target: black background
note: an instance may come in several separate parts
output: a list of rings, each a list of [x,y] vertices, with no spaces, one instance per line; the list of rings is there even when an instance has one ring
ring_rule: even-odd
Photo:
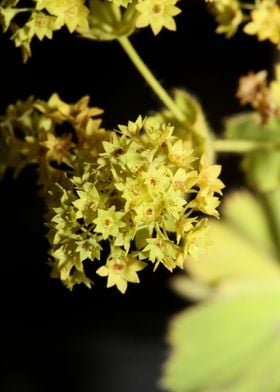
[[[48,245],[44,236],[43,205],[36,195],[36,173],[31,167],[23,172],[15,182],[8,173],[0,186],[1,226],[1,266],[0,299],[1,324],[0,347],[1,365],[0,392],[43,392],[47,391],[108,392],[116,391],[127,392],[157,392],[156,382],[160,374],[161,365],[169,350],[165,342],[167,322],[172,315],[187,305],[168,288],[171,275],[163,269],[154,274],[150,270],[141,272],[141,285],[130,285],[126,294],[122,295],[115,289],[105,289],[105,279],[97,279],[92,291],[79,286],[69,293],[60,282],[49,278],[49,268],[46,263]],[[91,97],[91,104],[105,109],[104,125],[110,127],[133,120],[139,115],[158,108],[159,102],[116,42],[103,43],[83,40],[66,32],[57,32],[53,41],[33,42],[33,57],[26,65],[22,64],[20,52],[6,36],[0,36],[1,113],[5,112],[5,107],[17,99],[26,99],[30,94],[45,100],[55,91],[67,102],[74,102],[88,93]],[[215,34],[215,23],[199,0],[181,2],[182,14],[177,17],[178,33],[164,31],[155,38],[147,28],[130,38],[140,54],[166,88],[185,87],[199,99],[213,128],[219,133],[222,129],[222,117],[240,110],[235,95],[238,76],[249,71],[270,67],[274,55],[269,43],[256,43],[255,38],[239,34],[230,41]],[[219,159],[224,166],[222,178],[228,186],[238,185],[241,179],[237,160],[225,155]]]

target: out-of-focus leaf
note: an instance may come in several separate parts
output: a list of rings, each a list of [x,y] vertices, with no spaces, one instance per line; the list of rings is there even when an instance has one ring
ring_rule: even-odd
[[[206,252],[198,260],[188,259],[186,263],[186,267],[193,277],[201,281],[209,284],[216,285],[222,281],[243,278],[247,277],[254,278],[268,279],[277,277],[280,278],[280,269],[276,260],[269,254],[257,246],[253,246],[248,240],[232,227],[228,224],[223,222],[216,222],[212,221],[210,233],[212,244],[208,247]],[[252,219],[250,224],[255,225]]]
[[[276,150],[260,150],[251,152],[246,154],[242,162],[242,167],[245,172],[247,183],[253,188],[263,192],[269,192],[274,190],[279,187],[280,183],[280,149]],[[280,127],[279,129],[279,135],[280,133]]]
[[[247,153],[242,161],[242,167],[245,173],[248,184],[252,187],[260,191],[270,191],[279,187],[280,181],[280,151],[279,147],[280,137],[280,119],[276,118],[272,118],[267,124],[262,124],[258,113],[253,112],[251,113],[245,113],[233,116],[227,119],[225,123],[226,137],[230,139],[242,139],[263,142],[263,148]],[[267,142],[271,143],[275,142],[275,148],[272,143],[269,148],[267,148]]]
[[[280,120],[276,118],[271,119],[268,123],[264,125],[261,123],[261,119],[258,113],[254,112],[249,112],[235,115],[230,117],[226,119],[225,123],[226,137],[230,139],[236,139],[274,141],[280,141]]]
[[[274,253],[274,246],[269,225],[268,218],[264,205],[251,193],[244,189],[241,191],[235,191],[228,195],[223,204],[223,214],[226,219],[232,226],[238,230],[240,234],[244,236],[244,239],[251,241],[253,246],[261,247],[271,253]]]
[[[184,298],[190,299],[193,301],[201,301],[207,299],[214,294],[214,290],[205,283],[195,279],[191,279],[185,276],[179,275],[174,277],[171,281],[170,285],[173,290],[180,296]]]
[[[223,392],[275,392],[280,390],[280,373],[278,369],[280,358],[280,336],[279,332],[280,318],[280,285],[278,281],[262,283],[260,287],[248,288],[240,291],[234,295],[225,296],[213,301],[205,302],[189,311],[185,311],[173,319],[170,330],[169,339],[172,349],[171,354],[166,364],[162,384],[169,392]]]

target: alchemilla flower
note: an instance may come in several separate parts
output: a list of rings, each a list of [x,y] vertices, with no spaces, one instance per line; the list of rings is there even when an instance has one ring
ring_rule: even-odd
[[[173,17],[177,15],[182,11],[175,5],[178,0],[141,0],[136,6],[137,10],[140,14],[137,19],[136,23],[136,27],[140,28],[150,26],[154,34],[157,35],[161,30],[164,27],[172,31],[176,31],[176,25]]]
[[[99,276],[107,277],[107,286],[108,288],[116,285],[119,291],[123,293],[126,291],[128,282],[135,283],[139,283],[140,281],[137,272],[145,268],[146,264],[138,259],[132,255],[127,255],[124,251],[119,248],[114,248],[110,255],[106,264],[98,269],[96,272]]]
[[[55,93],[48,102],[31,99],[9,106],[6,117],[0,122],[2,142],[2,160],[0,168],[3,175],[7,167],[13,167],[17,173],[28,164],[37,162],[42,195],[46,197],[48,206],[47,223],[49,230],[47,237],[51,245],[49,253],[52,277],[61,279],[64,285],[70,289],[77,284],[93,285],[88,269],[90,262],[98,275],[107,278],[107,287],[115,286],[124,294],[128,284],[139,282],[138,272],[150,264],[154,270],[162,266],[172,272],[176,267],[183,268],[184,257],[199,254],[200,244],[203,250],[206,216],[219,217],[217,209],[224,185],[218,177],[221,169],[219,165],[209,165],[205,154],[195,157],[191,140],[182,140],[177,136],[171,123],[160,121],[155,116],[144,120],[140,115],[135,122],[129,121],[127,125],[120,125],[114,132],[100,128],[102,109],[88,106],[90,100],[86,96],[74,104],[66,104]],[[66,133],[58,132],[62,123]],[[20,125],[21,133],[17,131]]]
[[[122,125],[105,140],[100,140],[99,153],[86,164],[77,162],[73,173],[65,176],[63,186],[69,189],[62,206],[56,192],[63,192],[56,184],[52,190],[49,202],[51,216],[49,238],[55,240],[51,254],[55,276],[59,276],[70,287],[75,282],[79,283],[84,275],[86,286],[90,282],[85,272],[85,266],[90,260],[98,266],[96,273],[107,278],[107,287],[116,286],[122,293],[126,290],[128,282],[135,283],[140,282],[137,273],[150,263],[156,270],[160,265],[172,271],[177,267],[182,268],[184,258],[190,249],[190,254],[198,253],[200,242],[196,243],[194,252],[193,238],[196,232],[204,233],[205,220],[202,216],[207,215],[218,217],[217,208],[220,202],[216,194],[221,194],[224,185],[218,178],[221,167],[217,165],[209,166],[205,155],[198,159],[194,157],[190,144],[184,148],[181,140],[174,135],[173,125],[144,120],[140,115],[135,122],[129,122],[127,126]],[[65,224],[61,225],[66,212],[72,214]],[[100,260],[104,260],[103,255],[107,255],[107,262],[100,267]],[[70,250],[69,259],[65,253],[65,243]],[[71,257],[75,263],[70,269]],[[86,255],[87,259],[81,260],[81,255]],[[65,261],[61,263],[61,254]],[[72,280],[72,272],[76,276]]]
[[[280,47],[280,10],[279,3],[275,0],[264,0],[256,2],[256,8],[252,11],[251,15],[252,21],[246,24],[244,28],[244,32],[250,35],[257,35],[258,39],[261,41],[268,39],[273,43]]]

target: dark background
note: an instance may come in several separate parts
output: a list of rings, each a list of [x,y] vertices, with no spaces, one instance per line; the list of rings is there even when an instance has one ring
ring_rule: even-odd
[[[115,289],[105,289],[105,279],[97,279],[93,290],[77,286],[72,292],[66,290],[59,281],[50,279],[47,258],[48,243],[44,237],[43,205],[36,195],[36,174],[30,167],[15,181],[7,174],[0,186],[1,226],[1,270],[0,297],[1,326],[0,345],[1,367],[0,392],[54,392],[59,391],[96,392],[153,392],[158,390],[156,384],[160,374],[162,364],[168,352],[165,337],[168,321],[172,315],[187,305],[169,289],[170,274],[162,269],[154,274],[148,269],[140,274],[141,285],[130,285],[126,294],[122,295]],[[64,32],[57,32],[53,41],[33,42],[33,57],[26,65],[22,64],[20,52],[6,36],[0,36],[1,114],[5,111],[6,106],[18,99],[26,99],[30,94],[45,100],[55,91],[67,102],[74,102],[88,93],[91,97],[91,104],[105,109],[104,125],[110,127],[133,120],[139,115],[158,108],[159,102],[116,42],[102,43],[83,40]],[[273,51],[268,43],[256,43],[256,39],[239,34],[230,41],[215,34],[215,23],[202,5],[202,1],[196,0],[179,4],[184,12],[177,17],[178,33],[164,31],[156,37],[147,29],[135,34],[131,40],[143,58],[166,88],[185,87],[199,99],[213,128],[219,133],[222,129],[222,117],[241,110],[235,96],[237,77],[250,71],[270,67],[273,60]],[[242,179],[237,165],[239,160],[225,155],[219,159],[224,166],[222,178],[228,186],[233,185],[238,186]]]

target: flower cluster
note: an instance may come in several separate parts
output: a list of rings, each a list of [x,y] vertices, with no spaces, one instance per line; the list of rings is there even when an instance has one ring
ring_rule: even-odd
[[[51,183],[60,181],[62,174],[65,170],[73,170],[78,152],[82,160],[89,161],[98,154],[96,140],[107,140],[109,133],[100,127],[102,121],[99,117],[103,111],[96,107],[89,107],[89,96],[84,97],[74,104],[65,104],[55,92],[47,102],[36,100],[32,96],[26,101],[19,101],[13,105],[9,105],[6,114],[0,118],[0,175],[3,176],[7,168],[13,168],[16,176],[26,165],[37,164],[39,173],[39,183],[43,186],[42,191],[47,192]]]
[[[256,35],[260,41],[269,40],[275,45],[280,46],[280,8],[279,1],[275,0],[255,0],[249,3],[247,1],[239,0],[213,0],[207,2],[210,8],[214,14],[218,24],[217,31],[219,33],[225,33],[227,37],[231,37],[237,30],[241,24],[245,23],[243,30],[247,35]]]
[[[84,260],[104,260],[103,254],[108,255],[106,263],[97,269],[96,273],[107,278],[107,288],[116,285],[121,292],[125,292],[128,282],[139,282],[137,272],[144,268],[148,262],[153,264],[155,270],[160,264],[172,271],[177,267],[182,267],[184,258],[189,254],[196,255],[199,245],[198,239],[205,230],[205,220],[202,215],[218,216],[217,208],[219,200],[215,193],[221,194],[224,184],[217,178],[220,173],[220,166],[216,165],[209,166],[204,154],[198,163],[193,155],[191,146],[174,135],[174,128],[169,124],[161,124],[138,117],[135,122],[129,122],[127,126],[119,126],[118,130],[112,133],[109,140],[102,142],[103,151],[91,163],[78,165],[76,170],[64,178],[63,185],[55,185],[51,191],[49,202],[49,239],[53,245],[50,252],[53,277],[58,277],[70,288],[77,283],[91,284],[86,274]]]
[[[76,32],[85,37],[93,39],[106,40],[130,35],[135,29],[150,26],[154,34],[158,34],[163,27],[175,32],[176,28],[174,17],[182,11],[176,6],[177,0],[88,0],[32,0],[28,8],[23,0],[3,0],[0,6],[0,23],[5,31],[9,30],[13,33],[11,37],[17,47],[21,48],[24,62],[26,62],[31,55],[31,42],[35,36],[40,40],[45,38],[52,39],[54,32],[64,27],[66,27],[70,33]],[[17,17],[23,13],[28,16],[24,18]]]
[[[196,256],[204,241],[206,215],[218,217],[217,208],[220,202],[218,197],[224,186],[218,178],[221,169],[219,165],[209,165],[205,154],[194,156],[193,148],[200,150],[193,144],[195,138],[181,139],[178,135],[179,129],[164,121],[164,114],[168,118],[168,112],[144,119],[140,116],[133,122],[119,126],[117,130],[111,131],[101,128],[101,109],[88,106],[90,100],[86,96],[73,105],[62,101],[56,93],[46,102],[32,98],[9,106],[6,115],[0,121],[1,139],[0,164],[2,175],[7,167],[12,167],[17,175],[27,164],[37,164],[42,195],[46,198],[48,209],[46,216],[49,231],[47,236],[50,243],[50,262],[53,277],[58,277],[69,288],[81,283],[90,286],[92,282],[85,270],[88,261],[103,262],[96,270],[97,275],[107,276],[107,288],[116,285],[121,292],[125,292],[128,282],[139,283],[138,272],[151,262],[155,270],[160,264],[172,271],[177,267],[182,267],[184,258],[188,255]],[[190,102],[187,95],[176,93],[183,103]]]

